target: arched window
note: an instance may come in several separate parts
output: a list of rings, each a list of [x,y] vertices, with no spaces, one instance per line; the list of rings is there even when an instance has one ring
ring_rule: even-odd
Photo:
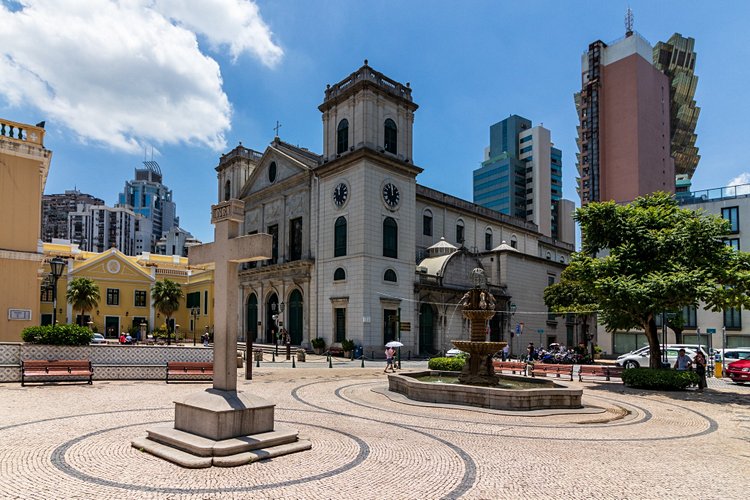
[[[336,219],[334,231],[334,257],[345,256],[347,253],[347,221],[345,217],[341,216]]]
[[[390,217],[386,217],[383,222],[383,256],[394,258],[398,258],[398,229],[396,221]]]
[[[383,276],[384,281],[393,282],[397,282],[397,276],[394,270],[390,269],[387,269],[384,274],[384,278]]]
[[[485,234],[485,250],[487,251],[492,250],[493,246],[493,233],[491,228],[487,228]]]
[[[547,260],[551,260],[552,257],[551,252],[547,251],[546,254],[546,258]]]
[[[339,123],[337,129],[337,154],[341,154],[348,149],[348,135],[349,125],[347,119],[342,119]]]
[[[510,246],[513,248],[517,249],[518,246],[516,234],[511,236]]]
[[[390,118],[384,121],[384,147],[385,151],[395,154],[397,153],[397,128],[395,122]]]
[[[346,274],[344,269],[342,268],[337,268],[334,273],[334,281],[341,281],[346,279]]]
[[[465,240],[464,231],[464,222],[460,219],[459,218],[456,224],[456,242],[461,245],[463,244]]]
[[[224,188],[224,201],[228,201],[230,199],[231,191],[231,184],[229,180],[228,179],[225,183]]]
[[[433,216],[432,212],[428,209],[426,209],[423,214],[423,235],[428,236],[432,236],[433,232]]]

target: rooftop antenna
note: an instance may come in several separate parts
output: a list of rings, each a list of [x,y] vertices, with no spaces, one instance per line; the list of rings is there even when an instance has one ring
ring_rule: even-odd
[[[631,36],[633,34],[633,30],[634,18],[632,9],[628,6],[625,18],[626,36],[627,37]]]

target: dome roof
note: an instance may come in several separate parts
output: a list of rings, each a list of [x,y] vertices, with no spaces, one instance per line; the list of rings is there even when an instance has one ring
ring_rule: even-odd
[[[455,252],[458,248],[450,243],[446,241],[444,237],[441,237],[440,241],[431,246],[427,248],[427,252],[430,257],[434,257],[442,255],[446,255]]]
[[[501,251],[510,251],[519,252],[519,250],[509,245],[503,240],[501,244],[491,250],[494,252]]]

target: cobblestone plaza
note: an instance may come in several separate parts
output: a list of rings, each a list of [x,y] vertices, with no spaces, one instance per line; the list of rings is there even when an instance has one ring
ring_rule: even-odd
[[[606,498],[746,498],[750,464],[750,389],[711,379],[708,392],[636,392],[616,382],[571,382],[572,387],[584,386],[584,411],[569,413],[553,411],[528,414],[448,408],[406,401],[387,392],[387,379],[378,363],[361,369],[358,362],[329,365],[307,362],[292,370],[287,363],[265,364],[255,370],[253,381],[245,381],[241,372],[237,390],[252,391],[276,403],[276,425],[293,427],[314,444],[312,450],[235,468],[185,469],[130,447],[132,438],[142,436],[149,425],[173,422],[173,399],[209,387],[209,383],[166,384],[154,381],[97,381],[93,384],[27,386],[0,384],[5,419],[0,427],[1,497],[6,498],[347,498]],[[404,363],[417,368],[425,363]]]

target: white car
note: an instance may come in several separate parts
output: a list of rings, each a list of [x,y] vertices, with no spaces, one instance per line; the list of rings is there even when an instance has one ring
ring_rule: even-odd
[[[98,333],[93,333],[92,336],[90,343],[95,344],[106,344],[106,340],[104,336],[102,334]]]
[[[650,360],[650,351],[649,347],[645,347],[621,356],[616,359],[616,364],[625,368],[629,368],[648,367]],[[667,360],[670,366],[673,366],[678,356],[680,349],[684,349],[691,360],[695,357],[696,351],[690,348],[682,347],[672,347],[668,345],[667,348]]]
[[[455,357],[461,354],[466,354],[462,351],[456,348],[451,348],[453,349],[447,350],[445,356],[448,357]]]
[[[741,347],[739,348],[735,348],[727,349],[723,350],[726,360],[726,364],[743,359],[750,358],[750,347]],[[715,361],[721,361],[722,353],[722,349],[717,349],[715,352]]]

